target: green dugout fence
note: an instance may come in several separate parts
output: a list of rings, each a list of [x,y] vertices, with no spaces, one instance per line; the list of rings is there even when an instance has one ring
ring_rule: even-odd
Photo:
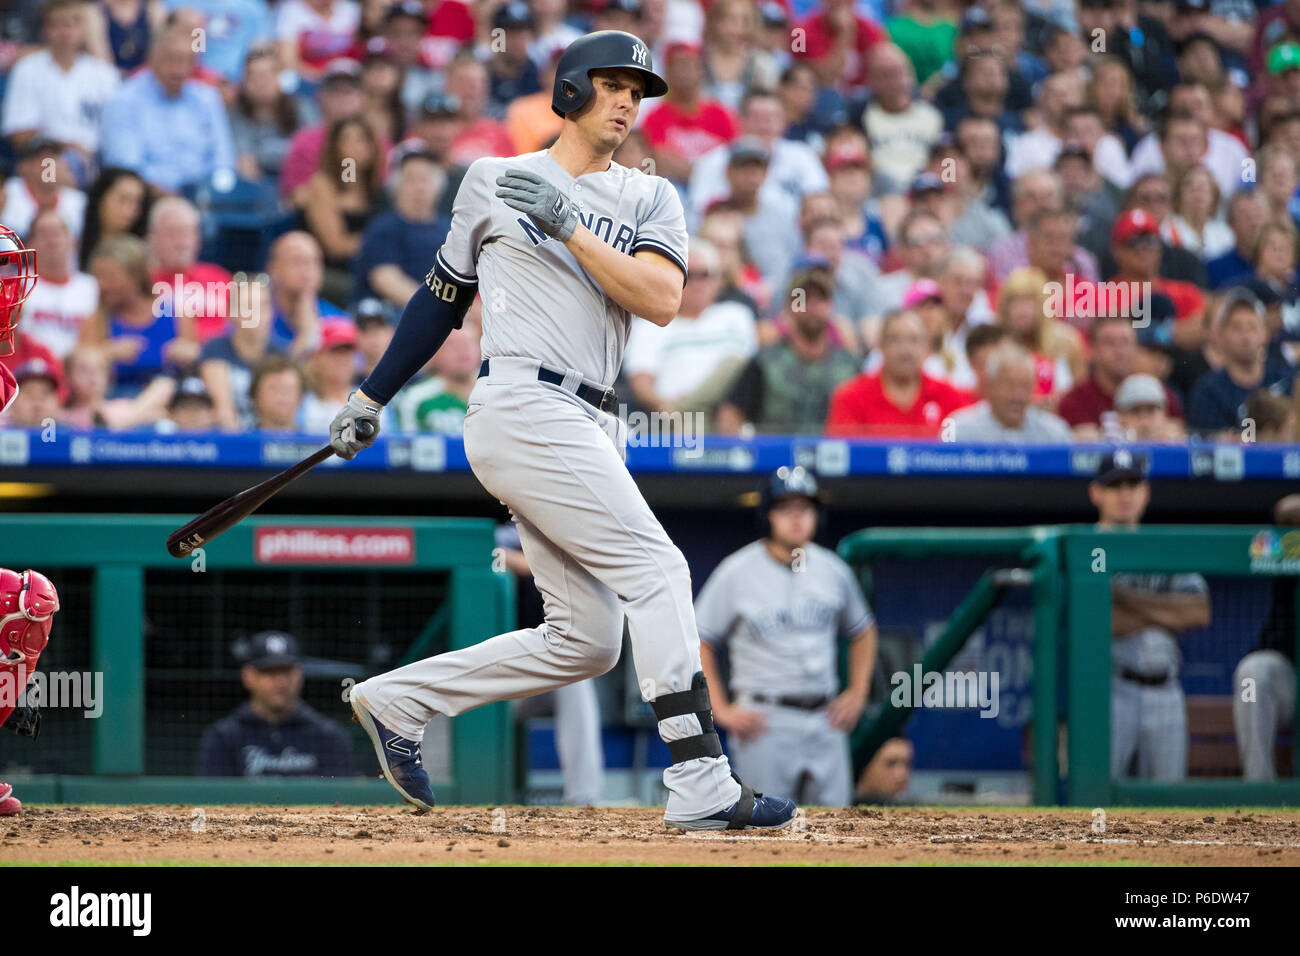
[[[905,557],[939,562],[961,558],[987,559],[990,567],[948,618],[943,630],[921,658],[923,671],[942,670],[984,620],[1005,587],[1030,587],[1033,606],[1032,770],[1034,803],[1085,806],[1128,805],[1300,805],[1300,779],[1251,784],[1237,779],[1195,779],[1173,784],[1110,778],[1111,575],[1118,573],[1199,573],[1206,576],[1293,578],[1300,607],[1300,531],[1263,526],[1158,526],[1125,531],[1102,531],[1090,525],[994,529],[885,528],[861,530],[841,540],[838,553],[854,568],[869,571],[871,564]],[[862,762],[904,725],[911,711],[890,705],[854,733],[854,756]],[[1065,686],[1066,757],[1063,769],[1058,758],[1058,688]],[[1300,734],[1294,734],[1295,755],[1300,759]],[[1295,638],[1300,649],[1300,620]]]
[[[67,747],[78,754],[66,772],[6,775],[30,802],[169,803],[396,803],[397,795],[379,777],[373,754],[354,746],[358,777],[343,779],[193,777],[193,752],[201,725],[179,730],[175,718],[203,693],[220,690],[223,709],[242,698],[237,667],[224,659],[231,630],[281,629],[316,636],[327,654],[350,663],[358,678],[443,650],[466,647],[514,627],[514,582],[510,574],[494,572],[494,522],[482,519],[251,517],[186,559],[172,559],[163,547],[167,535],[189,516],[0,515],[0,567],[50,569],[63,603],[40,671],[57,666],[60,652],[78,647],[76,665],[102,676],[102,713],[94,720],[52,712],[35,746],[8,734],[1,752],[13,767],[41,749]],[[441,803],[496,804],[512,800],[514,781],[513,722],[508,703],[474,710],[450,721],[446,774],[432,781]],[[328,685],[327,716],[342,721],[348,716],[337,682]],[[389,651],[382,661],[372,657],[376,642]],[[59,719],[68,730],[68,741],[59,739]],[[160,758],[157,750],[165,744],[175,752]],[[312,655],[313,645],[304,641],[304,658]]]

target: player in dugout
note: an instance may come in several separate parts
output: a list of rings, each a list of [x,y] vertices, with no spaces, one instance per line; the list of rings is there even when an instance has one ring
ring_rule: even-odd
[[[802,467],[783,467],[767,479],[760,493],[759,520],[763,536],[725,558],[702,587],[695,604],[704,674],[713,694],[715,721],[728,732],[728,750],[739,771],[758,786],[816,806],[847,807],[853,790],[848,734],[857,724],[866,703],[877,647],[876,624],[850,568],[833,552],[813,542],[819,523],[820,493],[814,473]],[[839,637],[849,637],[849,668],[843,691],[837,669]],[[719,655],[726,649],[731,670],[729,686],[721,679]]]

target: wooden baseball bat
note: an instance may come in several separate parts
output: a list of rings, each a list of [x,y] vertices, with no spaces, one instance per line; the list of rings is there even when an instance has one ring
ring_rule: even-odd
[[[223,533],[253,512],[282,489],[333,454],[333,447],[326,445],[312,455],[253,487],[244,490],[209,509],[169,535],[166,544],[168,552],[174,557],[181,558]],[[363,420],[355,423],[357,434],[364,439],[373,434],[374,427],[370,422]]]

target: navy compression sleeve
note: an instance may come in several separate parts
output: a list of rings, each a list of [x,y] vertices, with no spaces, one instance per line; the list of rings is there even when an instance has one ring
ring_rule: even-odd
[[[452,277],[436,258],[435,264],[406,305],[390,343],[376,366],[359,387],[362,393],[374,401],[386,405],[407,382],[436,353],[453,329],[461,327],[464,315],[477,293],[477,283],[466,283]]]

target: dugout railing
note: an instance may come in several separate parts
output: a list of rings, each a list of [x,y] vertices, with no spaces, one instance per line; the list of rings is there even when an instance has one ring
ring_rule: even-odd
[[[0,765],[29,801],[117,803],[395,803],[398,796],[379,778],[373,755],[355,745],[357,777],[333,779],[197,777],[190,773],[149,774],[156,744],[178,731],[169,723],[201,681],[221,680],[223,693],[240,697],[237,664],[220,666],[228,637],[215,615],[226,613],[246,631],[293,628],[281,615],[263,615],[256,608],[290,606],[279,592],[299,586],[300,598],[290,616],[334,647],[354,648],[352,671],[360,679],[385,668],[364,655],[380,628],[393,649],[385,663],[390,667],[437,651],[469,646],[515,626],[514,578],[494,568],[494,522],[486,519],[251,517],[205,546],[201,553],[178,561],[165,552],[164,539],[189,516],[0,515],[0,567],[51,569],[56,585],[68,580],[50,646],[37,669],[44,671],[72,655],[72,665],[102,675],[103,713],[81,724],[56,711],[35,746],[11,736],[0,742]],[[449,722],[447,775],[433,780],[436,799],[443,803],[492,804],[512,801],[514,784],[513,720],[506,702],[473,710]],[[20,770],[41,750],[77,749],[75,739],[83,733],[86,741],[69,772],[24,774]],[[400,578],[405,595],[431,591],[395,626],[383,611],[383,587],[388,578]],[[347,585],[350,603],[367,604],[354,614],[337,612],[329,599]],[[176,622],[165,628],[158,607],[171,593],[177,596]],[[329,716],[345,722],[348,712],[332,679]],[[247,594],[271,594],[279,603],[248,608]],[[159,716],[151,705],[152,696],[180,698]],[[240,581],[222,601],[221,580]],[[66,741],[59,738],[59,717],[70,730]],[[314,591],[293,582],[305,577],[313,581]],[[200,728],[193,728],[183,742],[188,749]],[[170,647],[180,627],[186,640]]]
[[[1300,531],[1264,526],[1156,526],[1111,533],[1090,525],[1000,529],[938,528],[869,528],[844,537],[837,550],[862,575],[870,597],[872,565],[902,559],[936,562],[976,558],[988,565],[973,588],[948,616],[944,629],[922,657],[924,670],[941,670],[982,623],[1006,587],[1014,583],[1030,588],[1033,609],[1032,790],[1034,803],[1085,806],[1124,805],[1300,805],[1300,778],[1259,784],[1235,779],[1192,779],[1174,784],[1110,778],[1111,576],[1116,573],[1194,573],[1235,578],[1293,577],[1300,607]],[[852,740],[855,757],[860,765],[911,716],[909,709],[887,705],[857,729]],[[1062,715],[1065,722],[1065,767],[1060,766],[1057,722]],[[1291,731],[1293,754],[1300,759],[1300,733]],[[1295,641],[1300,652],[1300,624],[1297,620]]]

